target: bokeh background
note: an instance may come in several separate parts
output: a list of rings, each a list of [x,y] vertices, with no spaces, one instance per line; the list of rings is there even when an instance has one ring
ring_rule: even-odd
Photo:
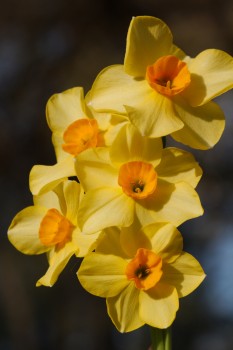
[[[128,334],[121,334],[116,331],[106,313],[105,300],[90,295],[81,288],[76,278],[79,261],[72,259],[54,287],[35,287],[36,280],[43,275],[47,267],[46,256],[26,256],[17,251],[7,240],[7,228],[16,213],[33,202],[27,185],[29,172],[34,164],[55,164],[55,158],[51,142],[51,134],[45,121],[45,105],[51,95],[75,86],[84,86],[85,93],[89,90],[98,72],[107,65],[123,62],[127,29],[133,15],[150,15],[159,17],[169,25],[174,35],[174,42],[188,54],[194,56],[206,48],[219,48],[233,55],[233,4],[230,0],[57,0],[9,0],[1,1],[0,26],[0,196],[0,350],[133,350],[147,350],[150,343],[147,327]],[[180,308],[173,326],[173,350],[233,350],[233,93],[229,92],[217,100],[225,111],[227,122],[225,131],[219,143],[211,150],[205,152],[193,151],[204,171],[198,190],[205,210],[204,216],[185,223],[180,229],[184,236],[186,250],[199,259],[207,274],[206,280],[194,293],[180,301]]]

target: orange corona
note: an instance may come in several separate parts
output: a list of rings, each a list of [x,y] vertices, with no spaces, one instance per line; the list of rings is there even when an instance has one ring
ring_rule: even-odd
[[[151,288],[156,285],[156,284],[160,279],[163,273],[162,270],[162,259],[158,255],[151,251],[143,248],[139,248],[135,256],[128,264],[125,272],[128,280],[134,281],[135,285],[138,289],[147,290]]]
[[[125,193],[129,196],[136,199],[142,199],[147,197],[152,194],[155,190],[157,185],[157,174],[153,167],[150,163],[139,161],[133,161],[123,164],[120,168],[118,178],[118,183],[122,188]]]
[[[146,74],[146,78],[149,84],[153,89],[162,94],[169,97],[176,95],[183,91],[189,85],[191,80],[189,70],[188,72],[187,64],[176,57],[171,55],[167,56],[160,57],[153,65],[147,67]]]
[[[46,214],[43,218],[40,225],[39,232],[39,237],[42,244],[46,246],[54,246],[58,244],[61,245],[65,244],[67,241],[71,240],[72,231],[74,226],[70,223],[70,221],[61,214],[58,210],[53,208],[54,209],[49,209]]]
[[[98,125],[96,119],[89,119],[85,118],[77,120],[68,126],[63,135],[63,139],[65,143],[62,146],[63,150],[75,156],[88,148],[92,148],[97,146],[98,138]]]

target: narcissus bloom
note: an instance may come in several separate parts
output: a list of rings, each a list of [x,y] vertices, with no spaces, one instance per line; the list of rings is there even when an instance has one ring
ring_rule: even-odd
[[[108,313],[117,329],[121,332],[127,332],[132,331],[146,324],[158,328],[168,328],[174,320],[179,306],[179,298],[186,296],[196,289],[203,280],[205,275],[198,261],[191,255],[183,251],[182,237],[178,230],[168,223],[154,223],[138,231],[133,227],[121,231],[117,228],[106,229],[106,233],[94,252],[85,257],[78,271],[78,278],[84,288],[89,292],[97,296],[107,298],[107,307]]]
[[[90,96],[90,103],[95,110],[102,111],[127,112],[130,120],[142,134],[151,137],[159,137],[171,134],[174,139],[195,148],[202,149],[207,149],[213,146],[219,139],[224,129],[225,123],[225,117],[219,106],[211,100],[233,87],[233,58],[225,52],[214,49],[209,49],[202,52],[194,58],[187,57],[181,50],[174,45],[172,35],[166,24],[157,18],[146,16],[133,17],[129,27],[124,64],[107,67],[99,74],[93,85]]]
[[[83,257],[94,248],[95,243],[99,233],[89,236],[82,234],[78,226],[78,220],[77,213],[80,200],[83,194],[80,185],[74,181],[66,181],[59,185],[55,190],[39,196],[34,196],[34,205],[26,208],[18,213],[14,218],[8,230],[8,237],[10,241],[17,249],[23,253],[32,255],[37,254],[47,253],[49,267],[45,275],[38,280],[37,285],[52,286],[56,281],[68,262],[72,255],[79,257]]]
[[[190,153],[174,148],[168,148],[162,149],[162,142],[160,138],[156,139],[143,137],[133,125],[129,124],[120,130],[110,150],[102,148],[89,149],[77,156],[76,165],[76,170],[78,178],[85,190],[85,194],[79,208],[79,214],[81,229],[86,233],[91,233],[106,227],[115,226],[130,226],[136,217],[143,226],[155,221],[161,221],[170,222],[177,226],[189,219],[202,215],[203,211],[198,195],[194,189],[199,181],[202,174],[200,167]]]
[[[30,175],[30,186],[31,192],[35,195],[40,194],[52,189],[57,185],[68,177],[75,176],[74,163],[75,156],[88,148],[92,148],[100,146],[109,146],[114,138],[117,131],[123,123],[129,120],[124,116],[116,115],[112,115],[108,113],[97,113],[86,106],[82,87],[76,87],[54,95],[49,100],[46,107],[46,115],[48,124],[52,132],[52,139],[55,150],[57,161],[55,165],[51,166],[35,165],[32,169]]]

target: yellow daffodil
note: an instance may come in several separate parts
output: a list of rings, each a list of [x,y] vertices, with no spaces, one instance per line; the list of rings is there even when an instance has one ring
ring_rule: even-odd
[[[32,169],[30,175],[30,186],[31,192],[35,195],[40,194],[52,189],[61,182],[68,177],[75,176],[74,163],[74,157],[86,149],[101,146],[108,146],[112,142],[119,127],[129,120],[125,116],[106,114],[108,113],[97,113],[86,106],[83,93],[83,88],[76,87],[54,95],[49,100],[46,107],[46,115],[48,124],[52,132],[52,139],[56,155],[57,161],[55,165],[51,166],[35,165]],[[88,94],[86,98],[88,101]]]
[[[120,130],[110,150],[103,148],[88,149],[77,156],[76,165],[77,175],[84,189],[85,194],[79,208],[80,225],[84,233],[91,233],[106,227],[115,226],[130,226],[136,217],[143,226],[155,221],[161,221],[170,222],[177,226],[189,219],[202,215],[203,211],[198,195],[194,189],[199,181],[202,173],[200,168],[191,154],[175,148],[168,148],[162,149],[162,142],[160,138],[151,138],[143,137],[133,125],[129,124]]]
[[[82,234],[78,226],[78,219],[77,215],[79,203],[83,194],[80,186],[77,182],[68,180],[58,186],[55,190],[39,196],[34,196],[34,205],[26,208],[18,213],[14,218],[8,230],[8,237],[11,243],[21,252],[32,255],[37,254],[47,253],[49,267],[45,275],[38,280],[37,285],[52,286],[56,281],[60,274],[63,270],[71,257],[74,253],[78,257],[83,257],[93,248],[99,233],[89,236]]]
[[[179,306],[179,298],[186,296],[196,289],[203,280],[205,275],[198,261],[191,255],[183,251],[182,237],[178,230],[169,223],[153,223],[138,231],[134,227],[126,228],[121,231],[117,228],[110,228],[105,230],[105,234],[94,252],[85,257],[78,271],[78,278],[84,288],[90,293],[107,299],[107,307],[108,313],[117,329],[121,332],[127,332],[132,331],[146,324],[161,329],[169,327],[174,320]]]
[[[116,65],[105,68],[98,76],[92,87],[89,104],[98,111],[111,111],[123,113],[127,111],[129,118],[142,134],[151,137],[159,137],[171,134],[174,139],[197,149],[207,149],[215,145],[224,130],[225,118],[221,108],[211,99],[233,88],[233,58],[223,51],[212,49],[205,50],[194,58],[187,57],[181,50],[174,45],[172,35],[166,24],[159,19],[147,16],[139,16],[132,19],[128,32],[124,65]]]

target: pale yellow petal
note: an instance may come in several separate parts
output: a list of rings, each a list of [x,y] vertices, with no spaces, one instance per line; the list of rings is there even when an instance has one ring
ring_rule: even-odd
[[[127,116],[122,114],[99,112],[95,111],[91,106],[88,106],[93,116],[96,120],[98,124],[99,133],[103,139],[103,145],[106,146],[110,146],[113,142],[119,131],[125,124],[129,123],[129,120]],[[99,143],[98,146],[100,146]]]
[[[125,73],[123,65],[114,65],[106,68],[100,72],[95,81],[92,87],[90,94],[90,99],[89,103],[95,110],[121,113],[125,114],[126,112],[124,105],[130,105],[136,101],[140,101],[143,102],[145,92],[152,90],[149,85],[144,79],[140,80],[136,80],[132,77]]]
[[[112,163],[120,164],[125,163],[131,161],[140,160],[151,163],[154,166],[158,165],[161,159],[162,147],[162,140],[159,138],[151,138],[143,137],[135,127],[131,124],[127,124],[121,129],[116,138],[110,150],[110,155]]]
[[[134,202],[131,198],[124,194],[120,188],[109,188],[101,188],[89,191],[85,196],[80,205],[78,213],[79,221],[81,229],[84,233],[93,233],[105,228],[112,226],[129,226],[133,222],[134,214]]]
[[[120,240],[120,230],[118,227],[114,226],[115,227],[111,227],[104,229],[103,233],[104,233],[99,242],[96,248],[96,252],[103,254],[110,254],[122,257],[123,258],[128,258],[123,249],[123,247]],[[91,236],[93,235],[89,235],[87,236]]]
[[[87,254],[91,252],[96,248],[98,241],[101,236],[102,231],[99,231],[90,235],[85,234],[80,231],[79,228],[76,228],[73,233],[73,242],[78,248],[75,254],[78,257],[83,257],[87,255]]]
[[[50,191],[43,194],[33,196],[33,201],[35,206],[42,206],[49,209],[54,208],[58,210],[59,211],[61,211],[61,208],[59,199],[57,193],[53,191]]]
[[[129,227],[122,227],[121,232],[120,239],[122,247],[129,257],[133,258],[136,254],[137,250],[140,248],[144,248],[150,250],[152,249],[151,241],[150,240],[144,232],[144,230],[140,230],[138,225],[135,225],[135,220],[134,223]]]
[[[172,100],[158,93],[151,88],[148,89],[148,83],[144,80],[144,87],[142,83],[142,87],[140,93],[140,98],[141,99],[137,98],[126,103],[126,109],[128,113],[128,116],[133,125],[138,129],[141,134],[146,136],[155,138],[167,135],[178,130],[182,128],[184,124],[183,123],[175,109]]]
[[[57,163],[58,162],[59,162],[66,158],[67,158],[68,153],[63,150],[62,146],[64,143],[63,136],[63,132],[53,132],[52,135],[52,142],[56,156]]]
[[[58,278],[61,273],[64,269],[76,249],[73,244],[72,242],[68,242],[63,248],[59,250],[53,249],[49,255],[49,267],[47,271],[44,276],[43,276],[37,281],[36,286],[48,286],[50,287],[54,285]]]
[[[181,60],[185,61],[185,62],[189,60],[189,56],[186,56],[185,52],[175,45],[173,44],[170,49],[169,55],[172,55],[177,57]]]
[[[63,133],[68,126],[73,122],[78,119],[85,118],[86,116],[83,88],[81,87],[75,87],[65,91],[61,93],[55,94],[49,99],[46,108],[46,113],[47,121],[49,126],[52,131],[61,132]]]
[[[102,297],[111,297],[116,295],[120,293],[129,283],[124,272],[127,264],[127,261],[117,256],[111,255],[107,255],[95,253],[89,253],[83,260],[77,274],[79,280],[84,289],[86,289],[90,293]]]
[[[17,214],[12,221],[10,226],[8,230],[8,238],[14,247],[23,253],[32,255],[44,253],[50,249],[50,247],[44,246],[41,242],[39,238],[39,229],[41,221],[47,211],[47,209],[43,207],[38,206],[34,207],[31,206],[24,209]]]
[[[55,191],[58,200],[59,202],[60,209],[58,208],[62,215],[66,216],[67,209],[67,205],[64,193],[65,184],[69,182],[70,180],[65,179],[65,180],[57,185],[53,190],[54,193]]]
[[[177,290],[179,297],[183,297],[189,294],[197,288],[205,278],[205,274],[201,266],[197,260],[191,255],[187,253],[183,252],[172,264],[163,264],[163,272],[162,281],[169,284],[174,286]]]
[[[139,16],[137,17],[133,17],[130,24],[127,36],[127,42],[125,58],[124,63],[125,71],[129,74],[135,77],[145,77],[146,66],[153,64],[160,56],[167,55],[170,51],[172,44],[172,35],[169,29],[166,24],[159,19],[154,17],[146,16]]]
[[[184,104],[180,105],[176,105],[176,109],[180,117],[184,124],[184,126],[182,129],[175,132],[171,135],[175,140],[189,146],[193,148],[204,150],[208,149],[214,146],[219,140],[224,130],[225,126],[225,117],[223,112],[217,104],[213,102],[209,102],[204,105],[197,107],[192,107]]]
[[[157,190],[154,195],[149,197],[144,200],[138,201],[135,206],[136,214],[143,227],[156,221],[159,222],[168,222],[172,223],[176,227],[182,223],[192,218],[198,217],[203,214],[203,209],[200,202],[198,195],[194,189],[188,184],[184,182],[180,182],[176,184],[171,184],[165,181],[159,180],[158,183]]]
[[[169,327],[173,322],[176,316],[176,313],[179,307],[179,302],[177,293],[176,289],[172,286],[167,285],[163,283],[159,282],[155,287],[150,289],[146,292],[141,292],[139,298],[140,309],[139,310],[140,316],[145,323],[149,325],[160,329],[164,329]]]
[[[188,62],[188,67],[191,74],[191,83],[186,92],[185,91],[185,96],[189,102],[192,106],[196,106],[204,104],[223,93],[233,88],[233,57],[223,51],[214,49],[209,49],[200,53],[197,57],[193,59]]]
[[[171,262],[175,260],[180,254],[183,248],[183,240],[181,235],[179,231],[174,226],[169,223],[152,223],[152,224],[145,226],[142,230],[144,233],[150,240],[152,247],[150,248],[164,260]]]
[[[139,306],[138,302],[139,296],[139,290],[136,289],[132,281],[120,294],[115,296],[111,298],[107,298],[107,307],[108,313],[112,321],[119,332],[129,332],[134,330],[144,325],[144,323],[139,316]]]
[[[155,169],[157,173],[159,178],[170,182],[175,183],[180,181],[184,181],[188,183],[195,188],[197,185],[202,175],[202,170],[191,153],[174,147],[173,147],[163,149],[161,160],[160,164]]]
[[[29,178],[29,183],[30,189],[33,195],[41,194],[53,189],[55,187],[60,183],[70,176],[75,176],[74,160],[73,156],[69,156],[62,161],[51,166],[37,165],[33,166],[30,173]]]
[[[107,148],[103,148],[99,147],[99,148],[88,149],[77,156],[75,164],[76,172],[79,179],[85,191],[96,188],[104,186],[117,187],[118,185],[118,170],[112,167],[109,156],[109,151]]]
[[[77,225],[77,221],[78,211],[80,200],[80,194],[82,190],[81,185],[75,181],[64,181],[63,186],[64,196],[66,204],[66,217],[73,225]]]

